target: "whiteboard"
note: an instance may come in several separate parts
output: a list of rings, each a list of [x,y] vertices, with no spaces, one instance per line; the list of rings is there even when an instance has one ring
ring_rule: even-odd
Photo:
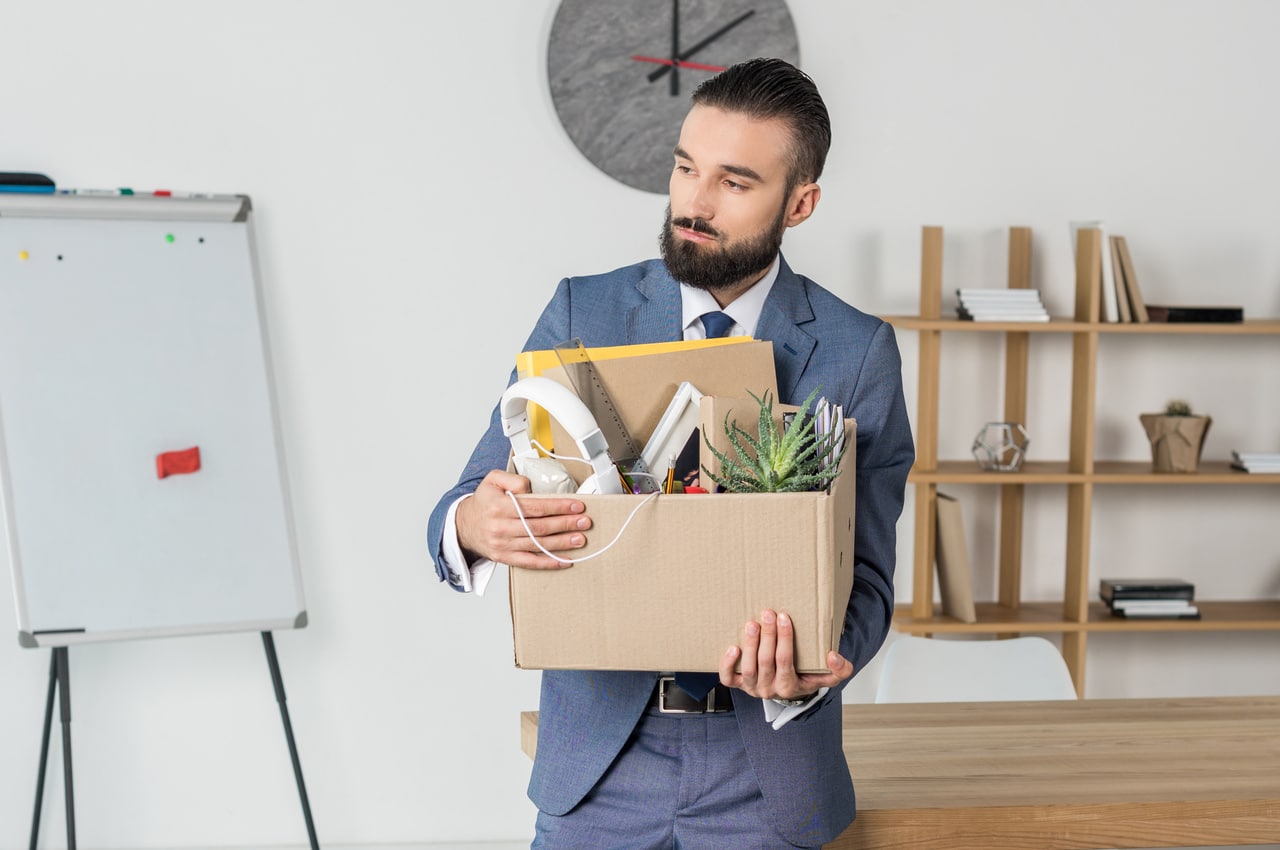
[[[306,618],[254,248],[251,202],[245,195],[183,197],[0,194],[0,494],[21,646],[59,646],[91,641],[303,627]],[[158,456],[197,448],[200,469],[160,476]]]

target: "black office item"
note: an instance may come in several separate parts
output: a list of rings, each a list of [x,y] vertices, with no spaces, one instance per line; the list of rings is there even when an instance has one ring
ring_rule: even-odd
[[[54,181],[44,174],[25,172],[0,172],[0,192],[48,194],[55,191],[56,186]]]
[[[1190,600],[1194,598],[1194,584],[1180,579],[1162,578],[1104,579],[1100,580],[1099,595],[1103,602],[1110,603],[1114,600],[1126,599],[1130,600],[1145,599]]]
[[[1151,322],[1176,323],[1239,323],[1244,321],[1243,308],[1238,306],[1164,306],[1147,304],[1146,308]]]

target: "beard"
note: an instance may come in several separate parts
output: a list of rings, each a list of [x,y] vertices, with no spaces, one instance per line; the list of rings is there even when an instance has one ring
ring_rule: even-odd
[[[772,263],[779,251],[785,230],[785,206],[781,207],[772,226],[764,231],[739,240],[730,241],[714,246],[703,245],[676,238],[672,226],[679,226],[715,237],[722,236],[703,219],[673,218],[668,204],[660,239],[661,256],[674,279],[683,284],[712,292],[730,287],[755,275],[762,274]]]

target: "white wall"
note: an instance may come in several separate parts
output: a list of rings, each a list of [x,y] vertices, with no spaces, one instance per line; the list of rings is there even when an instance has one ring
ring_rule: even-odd
[[[537,313],[561,275],[600,271],[652,255],[664,200],[617,185],[580,158],[557,124],[545,87],[543,46],[555,2],[170,3],[68,1],[6,4],[0,66],[0,169],[45,171],[69,188],[129,185],[253,195],[312,626],[276,637],[320,837],[328,844],[522,839],[530,835],[533,810],[522,795],[530,767],[518,747],[517,711],[536,707],[538,674],[513,670],[504,581],[486,599],[464,598],[436,586],[423,545],[425,516],[456,476]],[[1273,107],[1280,7],[1265,0],[843,3],[795,0],[803,63],[825,91],[837,136],[817,217],[787,237],[791,264],[873,313],[915,311],[921,225],[947,226],[946,285],[1001,285],[1008,224],[1036,229],[1035,282],[1054,312],[1068,312],[1073,294],[1066,221],[1099,216],[1128,237],[1149,301],[1242,303],[1250,315],[1280,315],[1280,118]],[[305,838],[259,637],[251,634],[77,647],[71,653],[78,819],[83,847],[302,844]],[[1134,488],[1097,494],[1093,575],[1159,566],[1221,597],[1280,594],[1274,488]],[[1140,460],[1147,450],[1135,415],[1182,394],[1216,417],[1206,454],[1221,457],[1233,447],[1280,451],[1277,340],[1103,341],[1099,376],[1099,453]],[[1088,689],[1093,696],[1280,693],[1275,634],[1096,636],[1090,644]],[[0,848],[25,847],[44,702],[48,653],[0,646]],[[978,426],[999,414],[999,349],[978,340],[946,341],[944,456],[963,457]],[[1066,340],[1036,340],[1029,422],[1033,458],[1066,456]],[[1031,599],[1060,594],[1065,496],[1053,488],[1030,495],[1025,584]],[[991,552],[991,522],[974,516],[993,494],[970,487],[970,535],[978,562]],[[61,844],[61,772],[50,773],[45,847]],[[902,333],[908,397],[915,407],[915,336]],[[872,668],[849,691],[864,700],[875,682]],[[910,518],[903,519],[900,560],[910,562]],[[989,370],[990,388],[967,380],[975,363]],[[0,634],[15,632],[10,606],[0,605]]]

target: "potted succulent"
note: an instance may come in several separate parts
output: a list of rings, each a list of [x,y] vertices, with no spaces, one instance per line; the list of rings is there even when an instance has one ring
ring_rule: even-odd
[[[738,493],[761,492],[799,492],[825,488],[837,477],[846,446],[843,441],[843,420],[835,424],[839,431],[822,441],[815,433],[810,407],[822,387],[817,387],[808,395],[788,427],[780,429],[774,417],[772,395],[767,390],[762,397],[750,394],[759,407],[757,431],[753,436],[726,416],[724,425],[725,433],[733,450],[732,456],[717,449],[704,434],[704,441],[721,466],[719,475],[703,465],[702,470],[723,492]]]
[[[1193,413],[1190,403],[1176,399],[1168,402],[1162,413],[1142,413],[1139,417],[1151,442],[1154,472],[1196,472],[1205,438],[1212,421],[1210,416]]]

